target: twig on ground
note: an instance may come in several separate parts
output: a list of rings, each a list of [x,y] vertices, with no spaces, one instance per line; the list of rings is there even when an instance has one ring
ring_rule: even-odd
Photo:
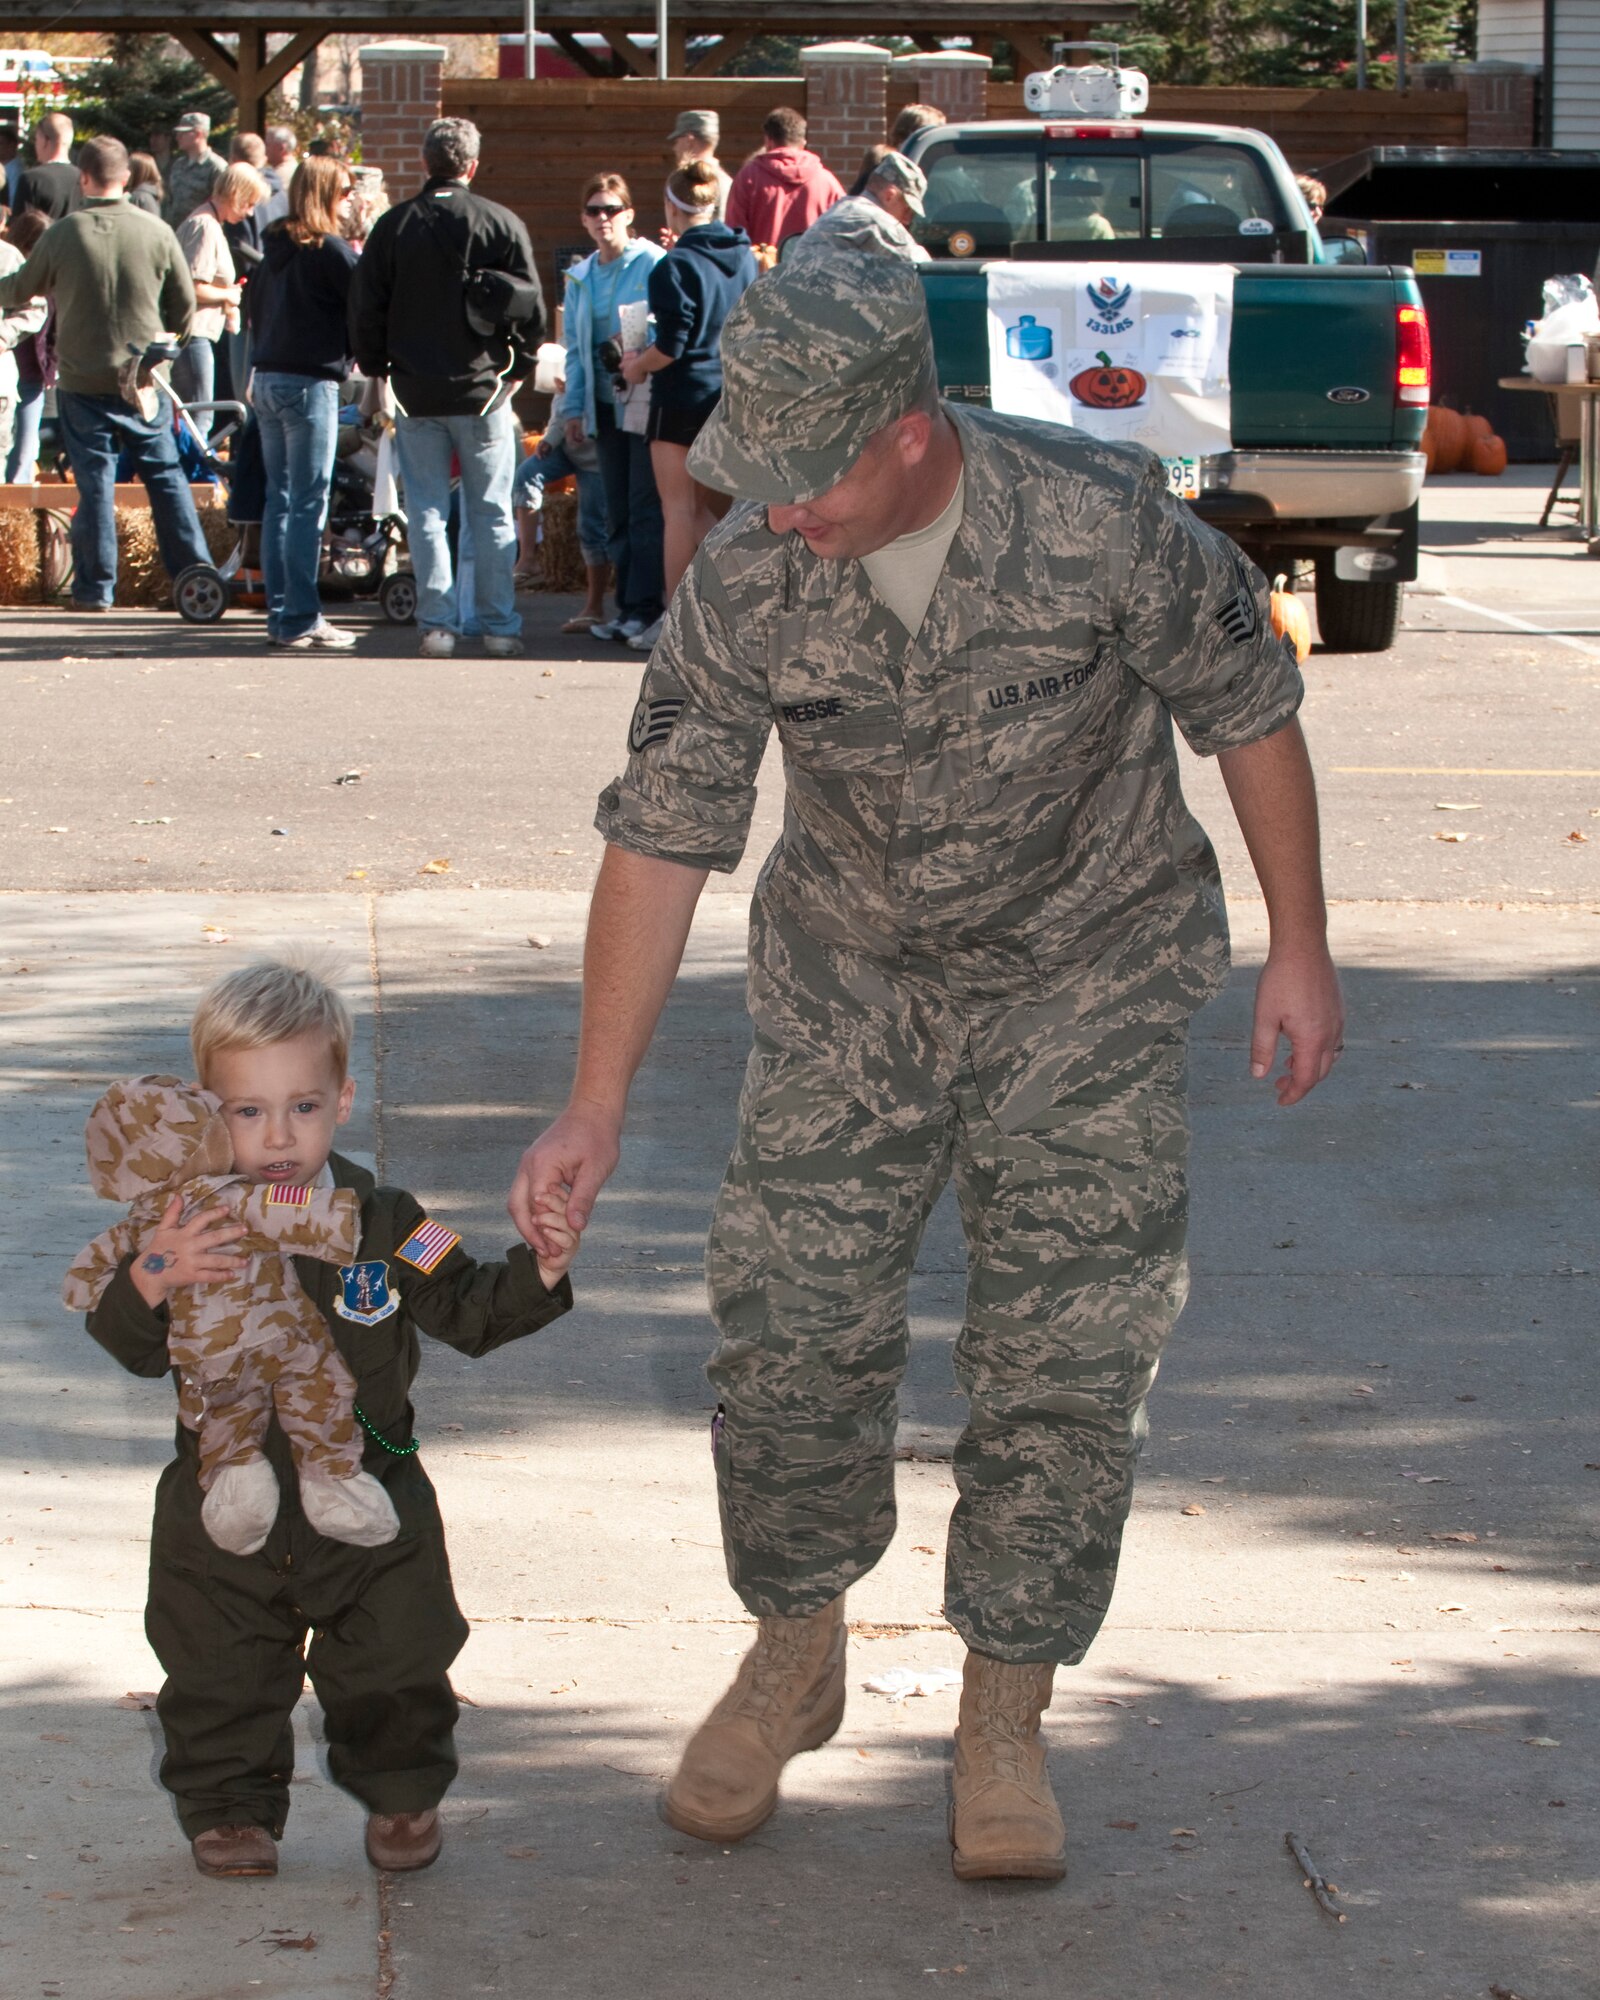
[[[1310,1890],[1319,1906],[1341,1924],[1346,1921],[1347,1913],[1340,1909],[1333,1899],[1337,1892],[1335,1886],[1328,1883],[1311,1859],[1305,1845],[1296,1834],[1287,1831],[1284,1843],[1302,1871],[1305,1887]]]

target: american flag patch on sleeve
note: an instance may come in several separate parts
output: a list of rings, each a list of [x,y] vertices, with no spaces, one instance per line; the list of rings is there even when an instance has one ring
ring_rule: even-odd
[[[459,1235],[431,1220],[425,1220],[395,1251],[395,1257],[430,1275],[443,1260],[461,1241]]]
[[[311,1203],[313,1189],[308,1185],[273,1184],[266,1198],[266,1206],[308,1207]]]

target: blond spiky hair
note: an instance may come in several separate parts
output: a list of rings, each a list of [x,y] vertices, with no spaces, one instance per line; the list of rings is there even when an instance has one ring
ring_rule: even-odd
[[[315,1032],[326,1036],[340,1082],[346,1078],[354,1022],[348,1005],[321,971],[304,964],[263,960],[246,966],[215,981],[201,996],[191,1023],[190,1037],[197,1078],[206,1086],[217,1055],[233,1050],[260,1048]]]

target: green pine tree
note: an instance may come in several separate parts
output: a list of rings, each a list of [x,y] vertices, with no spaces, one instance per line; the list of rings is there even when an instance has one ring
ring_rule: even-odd
[[[109,55],[82,74],[73,93],[72,114],[85,132],[115,136],[131,148],[147,148],[153,132],[170,131],[179,117],[192,110],[207,113],[213,121],[213,146],[227,136],[216,128],[233,125],[235,101],[202,66],[165,37],[134,34],[114,35]]]

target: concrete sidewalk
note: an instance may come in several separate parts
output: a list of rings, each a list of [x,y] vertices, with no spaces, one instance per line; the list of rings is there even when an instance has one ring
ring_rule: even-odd
[[[956,1885],[943,1833],[951,1696],[893,1706],[858,1686],[879,1668],[959,1659],[939,1611],[963,1267],[950,1205],[937,1212],[918,1271],[896,1546],[855,1597],[851,1710],[838,1740],[794,1769],[779,1817],[731,1854],[681,1839],[653,1817],[658,1781],[747,1638],[722,1572],[708,1459],[700,1242],[727,1146],[744,1047],[742,897],[708,897],[680,988],[637,1092],[627,1155],[584,1249],[577,1314],[479,1365],[430,1345],[418,1387],[419,1421],[473,1635],[455,1675],[468,1706],[445,1858],[425,1876],[376,1879],[360,1856],[360,1810],[327,1779],[308,1701],[282,1877],[270,1885],[201,1882],[155,1780],[153,1717],[128,1699],[158,1685],[138,1624],[150,1490],[171,1438],[170,1391],[120,1375],[56,1303],[63,1265],[111,1215],[83,1186],[81,1119],[103,1082],[134,1067],[180,1066],[191,994],[225,960],[290,939],[324,938],[361,1004],[358,1119],[351,1140],[490,1253],[509,1238],[500,1203],[519,1149],[564,1092],[575,1034],[581,893],[429,890],[386,896],[29,893],[2,898],[7,1322],[2,1473],[5,1766],[15,1810],[0,1851],[0,1993],[97,2000],[549,1994],[555,2000],[810,1993],[1143,1996],[1153,2000],[1316,1994],[1575,2000],[1598,1993],[1594,1532],[1600,1476],[1593,1467],[1595,920],[1590,908],[1346,902],[1334,914],[1352,1005],[1350,1052],[1332,1087],[1285,1115],[1244,1074],[1249,974],[1264,941],[1259,905],[1234,905],[1240,972],[1196,1031],[1194,1297],[1164,1369],[1113,1618],[1085,1668],[1062,1674],[1049,1728],[1072,1865],[1063,1889]],[[1345,1925],[1319,1914],[1282,1842],[1293,1829],[1341,1893]]]

